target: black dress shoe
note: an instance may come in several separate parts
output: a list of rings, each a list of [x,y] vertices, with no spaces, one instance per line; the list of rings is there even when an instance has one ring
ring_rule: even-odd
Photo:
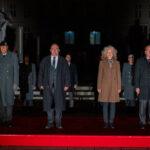
[[[110,126],[113,130],[115,127],[113,123],[110,123]]]
[[[141,124],[140,127],[140,129],[145,129],[145,124]]]
[[[63,127],[61,123],[57,124],[56,123],[56,127],[59,129],[62,129]]]
[[[2,121],[0,121],[0,126],[4,126],[6,124]]]
[[[104,128],[108,128],[108,123],[105,123],[104,126]]]
[[[48,123],[45,127],[45,129],[49,129],[53,127],[54,127],[53,123]]]
[[[15,125],[10,121],[8,121],[4,123],[6,125],[4,126],[12,127]]]

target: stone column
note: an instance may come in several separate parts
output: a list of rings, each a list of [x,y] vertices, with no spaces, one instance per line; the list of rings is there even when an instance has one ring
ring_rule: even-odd
[[[20,64],[21,63],[23,63],[23,28],[24,27],[20,26],[19,25],[18,29],[17,33],[18,31],[18,35],[17,38],[18,36],[17,41],[17,47],[19,59]]]
[[[0,10],[3,12],[5,12],[5,7],[4,0],[0,0]]]
[[[39,68],[40,58],[40,36],[37,36],[37,65]]]

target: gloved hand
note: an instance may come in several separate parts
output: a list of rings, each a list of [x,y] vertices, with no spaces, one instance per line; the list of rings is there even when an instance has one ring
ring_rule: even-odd
[[[15,84],[14,83],[13,88],[14,93],[16,91],[18,87],[17,84]]]
[[[34,90],[36,90],[36,86],[33,85],[32,88]]]

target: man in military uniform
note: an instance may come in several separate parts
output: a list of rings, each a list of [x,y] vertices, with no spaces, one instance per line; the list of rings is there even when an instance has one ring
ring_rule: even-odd
[[[18,60],[16,54],[13,53],[8,50],[8,46],[7,42],[3,41],[0,44],[0,125],[6,125],[10,127],[12,126],[12,117],[14,101],[14,92],[17,88],[19,81],[19,71]]]
[[[71,62],[71,58],[72,60],[71,55],[71,54],[68,53],[66,56],[66,59],[68,63],[70,73],[70,77],[71,85],[68,90],[67,92],[69,93],[69,107],[72,108],[74,107],[74,98],[73,100],[74,89],[76,89],[78,84],[78,77],[76,65]]]
[[[21,98],[21,100],[23,103],[24,108],[26,105],[27,107],[27,103],[29,103],[29,105],[30,109],[33,105],[33,91],[36,87],[36,68],[35,64],[31,63],[30,64],[30,59],[28,55],[27,54],[24,58],[24,63],[21,63],[19,67],[19,83]]]
[[[130,107],[132,108],[127,110],[133,110],[133,107],[135,107],[135,94],[134,79],[134,71],[135,73],[134,69],[135,71],[134,60],[134,55],[130,54],[129,56],[128,54],[128,63],[124,63],[123,67],[122,76],[122,85],[124,89],[124,96],[126,100],[125,99],[126,106],[130,108]]]

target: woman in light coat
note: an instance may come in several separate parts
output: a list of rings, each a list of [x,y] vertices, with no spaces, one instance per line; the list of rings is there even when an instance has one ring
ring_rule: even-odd
[[[106,46],[102,52],[101,61],[100,61],[98,74],[97,89],[99,94],[98,101],[103,103],[103,114],[104,124],[104,128],[106,128],[108,127],[108,123],[110,123],[110,127],[113,128],[114,128],[115,109],[116,103],[120,101],[119,94],[121,91],[121,81],[120,64],[118,60],[117,62],[117,50],[112,46]],[[110,104],[110,117],[108,117],[108,107]]]

